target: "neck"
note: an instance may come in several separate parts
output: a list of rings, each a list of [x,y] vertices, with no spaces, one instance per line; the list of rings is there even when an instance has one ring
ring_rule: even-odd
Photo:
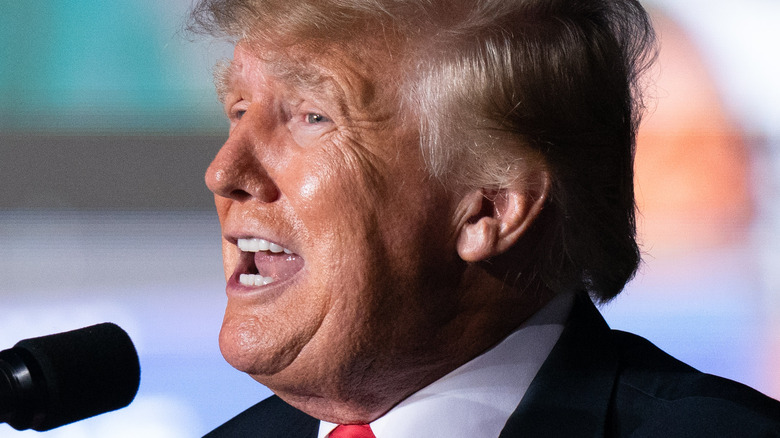
[[[437,320],[433,326],[418,328],[417,338],[409,339],[401,348],[390,348],[386,345],[376,345],[361,351],[361,357],[356,357],[347,371],[324,385],[316,393],[272,389],[290,404],[316,418],[339,424],[371,423],[406,398],[478,356],[504,339],[552,299],[554,293],[548,290],[532,291],[520,291],[510,287],[477,265],[471,265],[463,277],[460,291],[452,295],[459,297],[456,314],[446,321]]]

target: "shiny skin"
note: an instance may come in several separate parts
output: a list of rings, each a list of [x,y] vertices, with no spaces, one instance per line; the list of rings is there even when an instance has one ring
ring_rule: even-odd
[[[372,421],[405,397],[497,342],[533,310],[519,306],[519,296],[458,252],[489,247],[501,239],[497,228],[484,225],[474,231],[474,215],[484,211],[482,196],[466,195],[458,188],[446,188],[428,175],[420,152],[418,132],[400,113],[394,92],[401,76],[381,43],[350,49],[310,50],[302,46],[277,53],[260,46],[237,45],[223,103],[231,124],[229,137],[206,172],[206,183],[213,192],[223,234],[223,252],[228,301],[219,343],[227,362],[246,372],[293,405],[319,418],[339,423]],[[247,263],[236,245],[237,238],[260,237],[284,246],[303,259],[302,268],[286,280],[259,287],[243,287],[234,280]]]

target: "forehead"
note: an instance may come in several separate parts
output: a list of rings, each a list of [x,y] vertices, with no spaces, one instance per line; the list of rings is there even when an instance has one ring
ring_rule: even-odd
[[[387,65],[387,56],[383,56],[382,50],[368,45],[359,49],[340,45],[311,47],[307,46],[287,47],[283,49],[269,49],[261,45],[241,41],[235,48],[233,59],[218,68],[215,74],[218,94],[223,101],[226,94],[240,88],[276,84],[287,90],[306,92],[314,91],[338,101],[347,107],[362,108],[376,103],[377,94],[382,90],[388,91],[392,88],[385,86],[390,83],[397,83],[401,70]]]

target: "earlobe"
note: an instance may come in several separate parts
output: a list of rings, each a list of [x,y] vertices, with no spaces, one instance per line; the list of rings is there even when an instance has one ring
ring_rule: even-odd
[[[462,198],[460,212],[462,218],[457,243],[458,254],[464,261],[471,262],[483,261],[503,253],[517,243],[534,221],[546,202],[548,196],[550,181],[546,171],[539,171],[535,181],[512,185],[507,187],[493,190],[482,189],[474,190]]]

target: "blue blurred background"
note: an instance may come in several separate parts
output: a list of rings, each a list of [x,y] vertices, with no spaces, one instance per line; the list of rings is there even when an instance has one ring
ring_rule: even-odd
[[[198,437],[268,394],[267,390],[223,362],[216,341],[225,300],[218,224],[201,174],[228,132],[211,84],[211,67],[217,59],[230,56],[230,46],[204,39],[191,40],[182,30],[190,0],[121,0],[0,0],[0,350],[21,339],[113,320],[127,330],[137,345],[143,369],[139,395],[131,407],[47,432],[50,437]],[[639,333],[697,368],[746,383],[777,398],[780,391],[780,297],[780,153],[780,64],[775,47],[780,39],[780,4],[774,0],[688,1],[657,0],[645,3],[653,9],[663,44],[658,68],[652,73],[648,117],[640,135],[637,160],[637,194],[645,260],[640,272],[621,297],[603,309],[611,326]],[[35,435],[0,425],[0,437]]]

